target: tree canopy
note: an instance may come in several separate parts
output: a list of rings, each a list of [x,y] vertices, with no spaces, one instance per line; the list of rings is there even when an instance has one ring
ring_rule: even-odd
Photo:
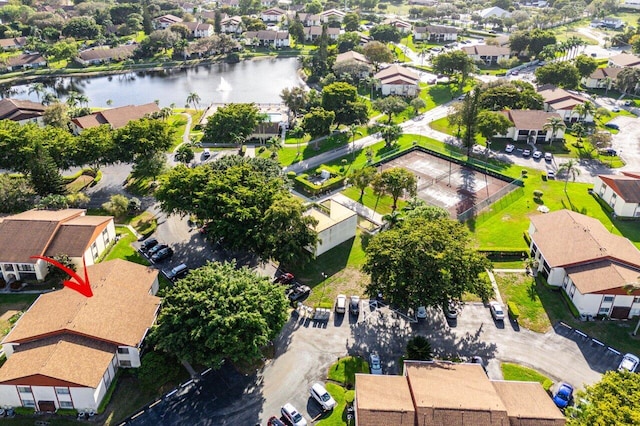
[[[568,62],[553,62],[540,67],[535,70],[535,76],[539,84],[552,84],[563,88],[574,89],[578,87],[580,80],[580,75],[578,69],[572,64]]]
[[[228,359],[235,363],[252,362],[261,357],[260,349],[276,337],[285,323],[287,302],[282,287],[272,284],[265,278],[259,276],[246,268],[236,269],[233,264],[210,263],[195,270],[169,288],[164,298],[157,324],[151,331],[150,340],[156,348],[175,355],[179,358],[187,361],[212,367],[219,367],[224,359]]]
[[[433,59],[433,67],[435,72],[444,74],[450,77],[458,76],[459,90],[463,87],[470,73],[474,70],[475,66],[471,57],[461,50],[454,50],[456,51],[447,52],[440,54]]]
[[[208,141],[219,143],[228,143],[241,144],[253,133],[257,125],[260,121],[260,116],[259,111],[256,105],[252,103],[233,103],[218,108],[208,120],[204,130],[204,139]]]
[[[368,294],[375,295],[382,293],[386,301],[402,309],[420,306],[442,306],[450,300],[460,300],[463,293],[468,292],[480,295],[484,299],[488,299],[492,291],[489,283],[478,276],[491,266],[488,259],[471,248],[471,242],[467,230],[459,223],[451,219],[438,217],[431,219],[418,215],[414,217],[408,216],[392,228],[373,236],[365,250],[366,256],[363,270],[370,274],[371,280],[366,289]]]
[[[628,372],[609,371],[603,375],[601,380],[595,384],[586,386],[584,390],[578,392],[575,398],[576,403],[575,407],[569,407],[567,425],[572,426],[611,425],[627,425],[640,424],[640,385],[640,374]]]
[[[536,91],[535,87],[530,83],[523,81],[514,80],[512,81],[499,81],[483,86],[479,99],[480,104],[480,108],[496,111],[500,111],[506,109],[526,109],[539,110],[543,109],[543,99]]]
[[[304,247],[314,247],[318,236],[313,228],[317,222],[310,216],[303,215],[303,204],[289,193],[278,164],[273,160],[261,158],[248,158],[237,156],[228,156],[203,166],[191,168],[179,164],[165,175],[156,193],[164,212],[185,215],[193,215],[205,222],[208,236],[215,240],[223,239],[225,247],[235,250],[246,250],[265,258],[287,263],[301,263],[310,259],[312,254]]]

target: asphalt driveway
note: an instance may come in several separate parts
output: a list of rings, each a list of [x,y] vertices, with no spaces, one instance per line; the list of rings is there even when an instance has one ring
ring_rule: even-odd
[[[373,349],[381,355],[384,374],[397,374],[399,370],[398,359],[402,355],[407,340],[418,333],[429,338],[437,358],[469,357],[477,354],[489,361],[489,376],[495,379],[502,379],[498,361],[517,363],[532,367],[547,375],[555,381],[566,381],[579,388],[599,380],[602,372],[616,368],[621,356],[561,325],[543,335],[519,328],[508,322],[504,324],[494,322],[487,308],[480,304],[469,304],[464,307],[455,322],[447,322],[440,310],[430,310],[428,319],[417,323],[411,322],[387,308],[365,308],[358,318],[332,315],[328,322],[315,322],[294,311],[276,344],[276,355],[256,375],[244,376],[227,367],[207,375],[188,392],[175,394],[136,417],[130,424],[141,425],[174,424],[211,425],[246,425],[265,424],[269,417],[278,414],[283,403],[290,402],[309,419],[319,414],[318,406],[309,398],[308,389],[314,381],[324,381],[328,367],[340,357],[348,355],[367,356]]]

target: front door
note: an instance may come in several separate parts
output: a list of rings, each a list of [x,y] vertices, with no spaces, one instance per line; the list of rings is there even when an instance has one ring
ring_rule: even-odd
[[[631,307],[625,307],[617,306],[615,307],[614,307],[611,313],[610,317],[616,319],[628,319],[631,309]]]
[[[56,409],[54,401],[38,401],[38,407],[39,411],[44,412],[55,412]]]

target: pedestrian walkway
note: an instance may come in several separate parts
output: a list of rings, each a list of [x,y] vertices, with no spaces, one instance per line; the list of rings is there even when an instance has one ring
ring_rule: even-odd
[[[499,289],[496,282],[495,277],[492,271],[488,270],[487,269],[487,273],[493,288],[494,294],[494,299],[500,303],[502,305],[504,305]]]
[[[365,218],[381,226],[384,222],[382,215],[378,213],[358,202],[340,193],[336,193],[325,198],[326,199],[330,198],[356,212],[360,216]]]

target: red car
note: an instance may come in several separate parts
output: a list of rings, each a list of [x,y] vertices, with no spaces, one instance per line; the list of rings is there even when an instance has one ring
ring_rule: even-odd
[[[285,423],[281,421],[281,420],[274,416],[272,416],[268,421],[267,426],[285,426]]]
[[[283,273],[274,279],[274,283],[288,284],[292,283],[294,280],[294,275],[290,273]]]

